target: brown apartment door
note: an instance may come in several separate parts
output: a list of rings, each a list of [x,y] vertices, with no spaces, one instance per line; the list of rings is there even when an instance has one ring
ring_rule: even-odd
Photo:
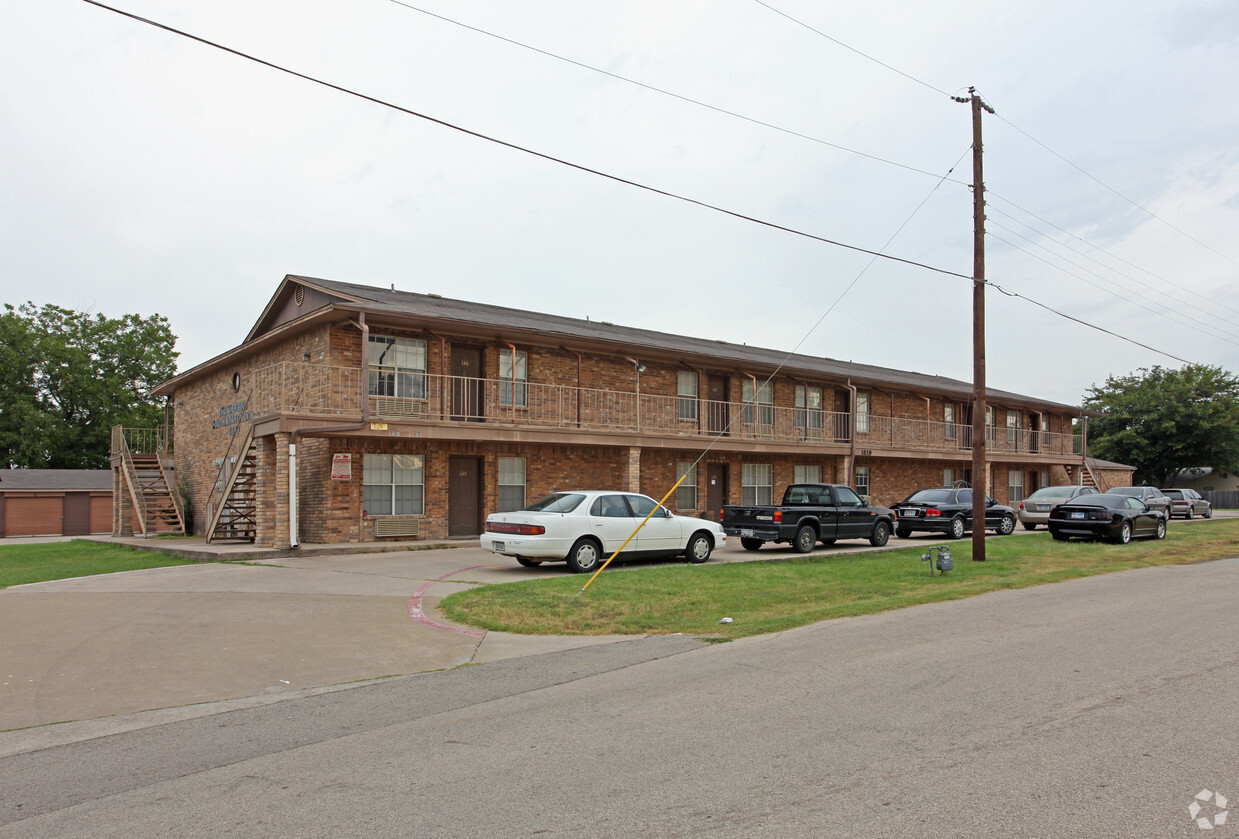
[[[483,380],[483,353],[481,347],[453,345],[451,352],[451,420],[456,421],[484,421]]]
[[[720,463],[711,463],[706,466],[707,476],[707,518],[714,521],[718,521],[721,508],[728,503],[728,465]]]
[[[480,459],[471,457],[449,457],[448,505],[448,537],[463,537],[480,535],[482,526],[481,517],[481,502]]]
[[[709,375],[707,382],[707,405],[708,431],[713,434],[727,435],[730,420],[729,413],[729,377],[718,375]]]

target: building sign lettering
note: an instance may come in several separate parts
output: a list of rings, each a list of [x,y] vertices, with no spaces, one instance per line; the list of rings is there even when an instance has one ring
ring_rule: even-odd
[[[252,419],[253,415],[252,411],[247,410],[249,400],[242,400],[218,409],[219,414],[212,422],[212,429],[228,427],[230,435],[236,435],[239,425]]]

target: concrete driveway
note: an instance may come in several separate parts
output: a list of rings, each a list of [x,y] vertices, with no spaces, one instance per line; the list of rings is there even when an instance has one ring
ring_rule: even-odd
[[[469,545],[439,549],[343,554],[320,549],[294,556],[253,557],[245,563],[206,563],[33,584],[0,591],[0,731],[64,722],[107,719],[112,727],[137,724],[117,717],[166,708],[162,715],[192,715],[196,704],[226,700],[261,703],[343,684],[625,640],[632,636],[542,637],[476,632],[438,620],[434,605],[447,594],[470,587],[567,573],[562,563],[530,570]],[[785,546],[767,546],[755,554],[732,544],[712,557],[712,563],[798,556]],[[814,552],[840,554],[872,551],[866,543],[857,541]],[[894,539],[888,549],[942,542],[937,536]],[[238,548],[216,547],[222,557],[236,557]],[[210,550],[210,546],[189,542],[187,550]]]

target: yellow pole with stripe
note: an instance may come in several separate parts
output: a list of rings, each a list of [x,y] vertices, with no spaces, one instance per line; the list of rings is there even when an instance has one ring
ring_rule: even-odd
[[[685,479],[689,473],[685,472],[676,482],[644,519],[638,525],[625,541],[603,564],[590,578],[575,597],[580,597],[594,580],[610,563],[615,557],[619,555],[654,513],[658,510]]]

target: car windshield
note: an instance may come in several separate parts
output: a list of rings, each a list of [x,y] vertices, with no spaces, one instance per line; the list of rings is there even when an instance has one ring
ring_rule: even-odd
[[[1184,493],[1182,490],[1174,489],[1166,489],[1168,490],[1163,490],[1163,494],[1176,499],[1182,500],[1184,497]]]
[[[946,489],[929,489],[917,491],[908,497],[907,502],[914,503],[949,503],[954,501],[954,490]]]
[[[536,512],[561,513],[568,513],[575,509],[586,496],[578,493],[554,493],[540,499],[525,508],[525,511]]]
[[[1056,498],[1071,498],[1078,488],[1074,486],[1056,486],[1054,487],[1047,487],[1037,490],[1029,496],[1029,500],[1036,500]]]

